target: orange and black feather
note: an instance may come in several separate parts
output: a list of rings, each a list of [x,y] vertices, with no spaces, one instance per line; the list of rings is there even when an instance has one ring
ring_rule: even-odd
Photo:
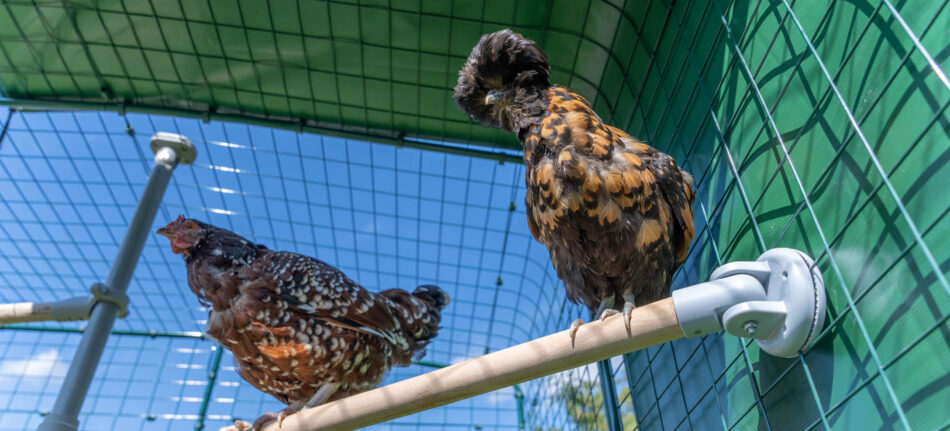
[[[540,121],[521,134],[526,168],[526,201],[528,224],[533,236],[552,250],[552,260],[560,275],[575,269],[582,273],[581,279],[586,280],[584,288],[566,280],[570,295],[595,308],[606,295],[618,294],[631,283],[624,274],[609,274],[597,293],[591,295],[580,292],[591,287],[589,282],[605,272],[604,265],[628,265],[635,262],[641,268],[651,265],[656,282],[637,293],[646,302],[663,296],[671,275],[684,261],[693,236],[692,203],[694,198],[690,175],[679,168],[671,157],[633,138],[623,130],[604,124],[583,97],[564,88],[554,86],[548,89],[546,96],[548,103]]]
[[[618,308],[623,304],[625,294],[633,295],[638,306],[668,296],[673,272],[684,262],[694,233],[691,207],[694,197],[690,175],[678,167],[671,157],[632,137],[622,130],[605,124],[583,97],[565,88],[551,85],[549,81],[550,66],[544,53],[534,42],[506,28],[481,37],[460,72],[453,97],[458,107],[483,125],[516,133],[524,152],[527,220],[532,236],[547,246],[554,266],[571,300],[583,302],[593,311],[606,301]]]

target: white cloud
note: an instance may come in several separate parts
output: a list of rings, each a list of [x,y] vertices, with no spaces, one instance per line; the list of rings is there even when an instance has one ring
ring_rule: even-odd
[[[0,362],[0,375],[7,376],[44,377],[50,376],[61,377],[65,376],[68,367],[66,363],[60,360],[60,352],[54,349],[51,349],[35,355],[28,359],[8,359]]]
[[[361,231],[364,233],[368,233],[372,234],[377,232],[377,228],[378,228],[377,224],[375,221],[369,223],[362,227]]]

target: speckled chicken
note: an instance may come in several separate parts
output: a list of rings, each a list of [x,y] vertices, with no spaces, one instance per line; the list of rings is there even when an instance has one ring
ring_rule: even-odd
[[[545,54],[534,42],[506,29],[481,37],[460,73],[454,96],[457,106],[483,125],[516,133],[522,145],[526,172],[526,202],[528,226],[535,239],[547,246],[554,266],[571,300],[583,302],[595,316],[603,318],[616,313],[621,302],[628,326],[632,308],[668,296],[672,275],[685,259],[694,231],[691,206],[694,198],[691,176],[676,165],[671,157],[603,122],[584,98],[566,88],[550,84],[548,59]],[[572,323],[572,338],[582,321]]]
[[[240,375],[252,385],[288,405],[281,413],[265,413],[253,424],[236,420],[237,429],[258,428],[273,419],[278,421],[304,407],[311,407],[375,387],[391,367],[407,365],[424,354],[424,348],[437,333],[443,308],[449,303],[449,296],[436,286],[420,286],[412,294],[399,288],[374,293],[366,290],[339,270],[317,259],[286,251],[273,251],[226,230],[180,216],[156,232],[169,238],[173,252],[183,256],[187,266],[189,286],[202,304],[210,308],[207,333],[232,352]]]

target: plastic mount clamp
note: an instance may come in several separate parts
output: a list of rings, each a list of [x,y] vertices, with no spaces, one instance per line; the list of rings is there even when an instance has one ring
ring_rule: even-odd
[[[824,324],[826,305],[825,286],[821,275],[811,258],[797,250],[781,248],[766,251],[754,262],[737,262],[724,265],[714,272],[710,279],[716,280],[739,274],[751,275],[759,280],[765,288],[766,299],[742,302],[726,309],[722,315],[723,328],[732,335],[754,338],[762,350],[772,355],[782,357],[792,357],[804,351],[814,341]]]
[[[197,156],[197,152],[194,145],[191,140],[181,135],[165,132],[158,132],[150,138],[150,146],[152,151],[157,154],[160,149],[164,147],[169,147],[176,151],[178,159],[178,163],[183,164],[189,164],[193,163]]]
[[[128,314],[128,308],[129,298],[124,292],[116,291],[109,289],[102,283],[96,283],[91,286],[90,290],[96,302],[107,302],[115,304],[119,308],[118,317],[121,318],[125,318]]]

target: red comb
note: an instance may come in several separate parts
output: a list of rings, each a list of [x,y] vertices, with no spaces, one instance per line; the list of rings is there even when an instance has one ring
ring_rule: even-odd
[[[184,215],[179,215],[177,219],[176,220],[171,222],[167,225],[166,224],[166,229],[169,229],[185,220],[185,219]]]

